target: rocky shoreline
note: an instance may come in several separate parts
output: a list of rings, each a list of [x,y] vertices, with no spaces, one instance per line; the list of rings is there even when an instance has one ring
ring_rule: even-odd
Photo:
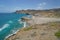
[[[6,39],[6,40],[58,40],[56,36],[54,36],[54,33],[58,31],[58,29],[60,29],[59,26],[60,25],[60,22],[59,21],[58,22],[54,19],[55,21],[53,22],[53,21],[50,21],[50,20],[53,20],[53,19],[49,19],[49,22],[46,23],[44,23],[44,21],[45,19],[43,19],[42,24],[40,24],[41,21],[40,20],[42,19],[40,17],[33,16],[31,20],[25,22],[28,22],[30,25],[29,27],[24,28],[20,29],[15,35],[10,36],[9,38]],[[36,21],[38,20],[39,22]],[[48,21],[48,20],[46,19]],[[50,22],[52,22],[50,23]],[[39,18],[40,18],[40,19]],[[58,18],[57,18],[58,19]],[[60,19],[59,19],[60,20]],[[56,22],[55,22],[56,21]]]
[[[39,25],[41,24],[36,24],[36,26],[35,24],[33,28],[33,25],[31,29],[29,26],[30,29],[29,30],[27,29],[22,28],[21,30],[14,35],[8,38],[7,40],[58,40],[56,36],[54,36],[54,33],[58,31],[59,30],[57,28],[59,28],[60,27],[55,26],[57,27],[56,29],[54,26],[52,28],[52,25],[48,24],[49,25],[45,24],[43,24]],[[51,27],[47,27],[50,26],[51,26]],[[59,25],[59,24],[58,23],[58,25]]]

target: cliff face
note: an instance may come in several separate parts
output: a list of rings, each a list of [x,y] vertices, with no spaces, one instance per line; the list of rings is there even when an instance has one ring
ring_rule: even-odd
[[[17,10],[16,13],[26,13],[34,15],[36,14],[41,15],[45,17],[52,17],[57,16],[55,17],[60,17],[60,8],[55,8],[57,9],[53,9],[45,10]]]

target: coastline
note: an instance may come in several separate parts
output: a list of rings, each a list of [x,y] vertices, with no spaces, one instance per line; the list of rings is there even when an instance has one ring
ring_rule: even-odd
[[[57,40],[57,38],[54,36],[54,33],[58,31],[58,29],[57,29],[54,26],[53,27],[48,27],[48,25],[50,26],[52,26],[52,25],[50,25],[50,23],[49,24],[42,24],[40,25],[40,24],[36,24],[36,25],[34,25],[35,27],[29,30],[27,30],[26,31],[22,28],[22,30],[21,31],[19,30],[19,32],[16,33],[15,35],[13,35],[9,38],[7,40],[13,40],[14,39],[14,40],[17,40],[17,39],[20,40],[20,39],[23,39],[24,40],[24,39],[26,40],[25,38],[27,38],[28,39],[29,38],[30,39],[30,35],[32,37],[32,39],[37,40],[35,39],[35,36],[36,38],[40,38],[40,36],[43,37],[43,36],[49,40],[50,38],[54,40]],[[57,24],[58,22],[56,23]],[[20,37],[23,37],[23,38]],[[55,25],[55,26],[57,26]],[[48,29],[50,29],[48,30]],[[41,35],[39,36],[39,35]],[[50,36],[48,37],[48,36]],[[24,37],[26,37],[24,38]],[[60,23],[59,23],[60,24]],[[59,28],[59,27],[58,27]],[[45,36],[44,35],[45,35]],[[29,37],[28,36],[29,36]],[[47,36],[47,37],[46,36]],[[20,38],[20,39],[19,38]],[[39,40],[39,39],[38,39]],[[42,39],[41,40],[42,40]],[[46,40],[46,39],[45,39]]]
[[[42,28],[43,30],[41,30],[42,31],[44,30],[44,32],[42,33],[42,35],[46,35],[44,33],[46,31],[45,29],[44,24],[48,23],[47,25],[45,25],[46,26],[49,24],[50,25],[49,22],[57,22],[60,21],[60,16],[57,15],[56,17],[56,15],[55,12],[53,12],[51,13],[47,11],[48,13],[44,12],[41,13],[39,12],[39,13],[36,13],[35,14],[33,12],[30,14],[30,12],[28,12],[29,14],[28,15],[30,14],[30,15],[32,15],[32,19],[28,21],[26,21],[26,19],[24,21],[28,22],[30,24],[30,26],[32,25],[33,28],[31,30],[28,30],[28,31],[24,31],[20,33],[20,30],[27,27],[24,27],[19,30],[14,34],[8,37],[7,40],[9,39],[9,40],[11,39],[11,40],[15,38],[17,38],[18,40],[21,40],[19,39],[21,37],[23,36],[23,38],[20,39],[24,39],[25,36],[27,35],[30,34],[31,31],[34,31],[34,34],[36,30],[40,31],[40,29]],[[49,29],[50,27],[48,26],[48,27],[46,27],[46,29],[49,29],[49,31],[47,30],[48,36],[49,36],[47,39],[50,39],[49,37],[51,37],[51,36],[49,36],[49,35],[51,35],[50,33],[52,32],[52,38],[51,39],[56,40],[57,38],[53,35],[53,33],[55,33],[57,30],[56,28],[51,28],[51,29]],[[26,13],[26,12],[21,11],[22,13]],[[24,11],[29,11],[29,10],[24,10]],[[20,34],[22,34],[21,36],[19,36]],[[37,26],[36,28],[34,26]],[[16,35],[19,35],[16,37]],[[31,9],[30,11],[32,11]],[[43,25],[43,27],[41,25]],[[49,32],[50,30],[51,32]],[[37,40],[36,38],[35,40]],[[19,12],[20,13],[20,11]],[[43,14],[41,15],[41,14]],[[38,33],[40,33],[38,32]],[[24,34],[24,33],[26,33]],[[27,34],[27,33],[29,33]],[[33,14],[32,13],[33,13]],[[46,13],[46,14],[45,13]],[[23,19],[24,19],[24,18]],[[36,25],[35,25],[36,24]],[[39,25],[39,26],[38,26]],[[41,28],[40,28],[41,27]],[[28,29],[29,29],[29,28]],[[38,29],[37,28],[38,28]],[[40,29],[39,29],[40,28]],[[44,29],[43,28],[44,28]],[[36,29],[36,30],[35,30]],[[49,33],[48,32],[49,32]],[[26,35],[25,35],[26,34]],[[37,36],[38,37],[38,36]],[[40,37],[40,36],[39,36]],[[13,37],[13,38],[12,37]],[[40,39],[40,38],[39,38]],[[54,39],[53,38],[54,38]],[[34,39],[33,40],[34,40]]]
[[[7,36],[6,36],[4,40],[5,40],[15,35],[22,29],[27,28],[25,26],[19,29],[14,33],[10,34]],[[26,22],[25,20],[27,19],[31,19],[28,17],[22,17],[24,21],[24,22],[20,19],[18,20],[20,23],[20,24]],[[25,24],[26,26],[28,25],[26,24]]]
[[[38,29],[40,30],[41,28],[40,27],[41,27],[41,25],[43,25],[42,30],[44,28],[44,24],[49,23],[49,22],[56,22],[60,20],[59,18],[56,19],[56,18],[47,18],[45,17],[45,18],[36,17],[36,16],[35,17],[34,16],[32,20],[26,22],[30,23],[31,25],[30,26],[32,25],[33,28],[28,28],[27,31],[22,31],[20,32],[21,29],[23,29],[24,30],[24,28],[26,28],[26,27],[21,28],[15,35],[13,35],[8,38],[7,38],[7,40],[11,38],[11,40],[13,39],[11,37],[15,38],[16,37],[16,35],[20,35],[22,33],[22,35],[24,36],[25,34],[24,33],[27,33],[28,32],[29,35],[30,31],[34,31],[35,29],[38,30]],[[53,31],[54,33],[57,31],[55,28],[52,28]],[[41,20],[42,20],[42,24],[41,24]],[[38,26],[35,28],[35,26]],[[52,31],[49,29],[49,31]],[[40,25],[40,27],[38,25]],[[56,30],[56,31],[53,30]],[[35,21],[33,22],[33,21]],[[49,20],[48,20],[49,19]],[[38,20],[38,21],[37,21]],[[44,23],[45,22],[45,23]],[[32,24],[33,24],[33,25]],[[35,24],[36,24],[36,25]],[[48,25],[48,24],[47,24]],[[50,25],[50,24],[49,25]],[[34,25],[35,25],[35,26]],[[46,26],[46,25],[45,25]],[[47,28],[47,27],[46,27]],[[38,28],[38,29],[37,28]],[[40,28],[40,29],[39,29]],[[31,29],[31,30],[30,29]],[[24,34],[24,35],[23,35]],[[27,34],[26,34],[27,35]],[[50,34],[49,34],[50,35]],[[15,36],[15,37],[14,36]],[[53,36],[54,37],[54,36]],[[24,38],[24,37],[23,37]],[[55,39],[55,38],[54,39]]]
[[[6,39],[11,37],[15,35],[23,28],[25,27],[23,27],[19,29],[15,32],[16,33],[10,34],[7,36],[6,36],[4,40],[6,40]]]
[[[11,34],[10,34],[7,36],[6,36],[5,40],[6,39],[16,34],[19,30],[18,29],[15,33]]]

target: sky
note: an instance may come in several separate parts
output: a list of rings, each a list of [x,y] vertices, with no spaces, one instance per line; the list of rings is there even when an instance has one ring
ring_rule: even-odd
[[[0,12],[13,12],[17,10],[22,10],[25,9],[23,10],[31,9],[40,10],[49,9],[56,8],[60,8],[60,0],[0,0]]]

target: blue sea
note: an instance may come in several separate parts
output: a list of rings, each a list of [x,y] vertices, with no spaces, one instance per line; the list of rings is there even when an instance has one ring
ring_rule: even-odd
[[[22,14],[10,13],[0,13],[0,40],[3,40],[8,36],[14,33],[19,29],[23,27],[23,24],[20,24],[20,22],[18,20],[24,16],[28,16],[26,14]]]

